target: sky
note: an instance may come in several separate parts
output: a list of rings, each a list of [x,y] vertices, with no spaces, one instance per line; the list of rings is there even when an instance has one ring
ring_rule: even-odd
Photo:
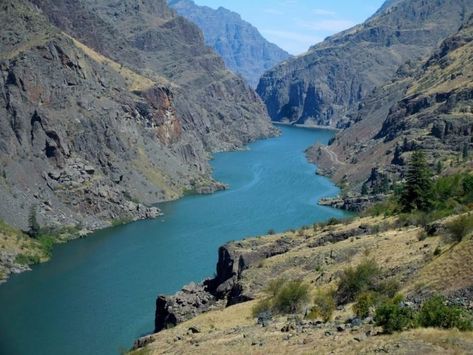
[[[295,55],[303,53],[311,46],[321,41],[327,37],[362,22],[372,15],[386,0],[261,0],[193,0],[199,5],[205,5],[213,8],[224,7],[240,14],[242,18],[258,28],[262,35],[271,42],[276,44],[290,53]]]

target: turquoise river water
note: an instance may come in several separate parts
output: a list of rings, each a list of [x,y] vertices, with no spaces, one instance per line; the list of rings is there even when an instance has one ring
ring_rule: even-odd
[[[35,267],[33,271],[15,276],[0,288],[0,354],[13,355],[95,355],[117,354],[129,348],[135,339],[153,330],[156,295],[174,293],[187,283],[201,280],[214,273],[218,247],[228,241],[267,233],[269,229],[283,231],[335,217],[344,217],[344,212],[316,205],[318,200],[338,193],[337,187],[324,177],[315,175],[315,167],[306,161],[303,151],[316,141],[326,144],[333,134],[329,131],[282,127],[283,136],[250,144],[248,151],[216,154],[213,164],[215,178],[230,185],[229,190],[206,196],[192,196],[160,206],[165,215],[159,219],[143,221],[98,232],[89,237],[56,247],[51,261]]]

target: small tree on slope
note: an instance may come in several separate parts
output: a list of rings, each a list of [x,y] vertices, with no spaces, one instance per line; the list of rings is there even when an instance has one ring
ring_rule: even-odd
[[[410,212],[416,209],[424,211],[430,209],[432,202],[432,174],[427,164],[425,154],[420,150],[414,152],[409,163],[405,184],[402,193],[400,201],[404,212]]]

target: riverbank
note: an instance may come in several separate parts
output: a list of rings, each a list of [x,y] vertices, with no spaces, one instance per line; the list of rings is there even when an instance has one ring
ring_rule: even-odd
[[[201,284],[190,284],[174,296],[158,296],[156,314],[156,334],[142,338],[135,343],[136,353],[158,354],[173,353],[274,353],[279,354],[317,350],[322,353],[375,353],[381,350],[402,353],[409,351],[437,354],[452,352],[466,353],[473,348],[473,332],[462,333],[448,330],[418,329],[405,333],[391,335],[384,333],[371,317],[359,318],[354,313],[352,301],[336,307],[327,322],[319,316],[308,318],[301,314],[286,315],[277,313],[255,314],[255,306],[261,307],[266,298],[270,280],[282,279],[303,281],[310,291],[305,314],[311,309],[312,300],[322,292],[339,288],[339,279],[344,270],[370,260],[381,267],[381,278],[398,288],[411,304],[418,307],[433,294],[443,294],[450,303],[473,310],[473,270],[467,266],[473,262],[473,238],[467,238],[458,244],[452,244],[445,226],[460,216],[455,216],[435,221],[436,232],[428,238],[420,238],[423,228],[405,223],[397,217],[366,217],[342,222],[333,221],[328,224],[318,224],[295,231],[230,243],[220,248],[215,277]]]
[[[334,127],[332,127],[319,125],[303,124],[296,124],[285,122],[280,122],[272,121],[273,124],[277,126],[285,126],[301,128],[312,129],[325,130],[334,132],[338,132],[342,130]]]

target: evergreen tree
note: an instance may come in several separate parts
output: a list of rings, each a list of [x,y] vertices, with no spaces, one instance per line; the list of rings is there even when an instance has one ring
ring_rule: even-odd
[[[361,190],[361,194],[364,195],[368,195],[369,193],[369,191],[367,183],[365,182],[362,186]]]
[[[29,226],[29,230],[28,234],[32,237],[35,238],[39,236],[40,230],[40,226],[37,220],[36,211],[36,206],[32,206],[30,211],[29,220],[28,218]]]
[[[400,200],[402,207],[405,212],[410,212],[416,209],[425,211],[431,206],[432,200],[432,174],[427,164],[425,154],[419,150],[414,152],[409,163],[406,180]]]
[[[441,174],[443,170],[443,165],[441,161],[439,160],[437,163],[436,170],[437,174]]]
[[[463,159],[463,160],[467,160],[469,155],[469,146],[468,144],[464,144],[463,149],[462,155]]]

